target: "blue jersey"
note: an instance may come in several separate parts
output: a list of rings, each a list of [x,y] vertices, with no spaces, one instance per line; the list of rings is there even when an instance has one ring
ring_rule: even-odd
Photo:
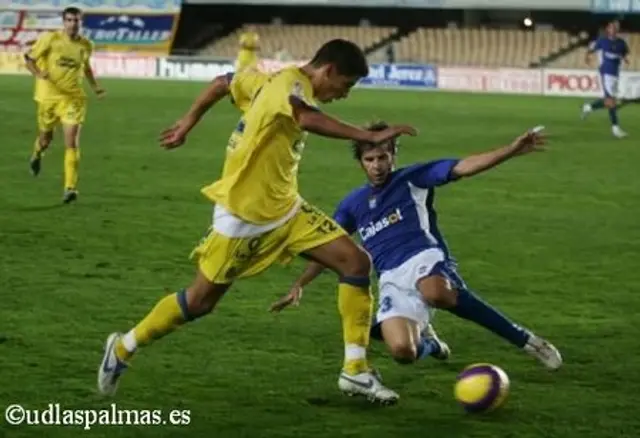
[[[611,38],[604,36],[606,37],[600,37],[590,44],[589,49],[592,52],[597,52],[599,59],[599,72],[603,75],[619,76],[621,62],[625,56],[626,57],[629,52],[627,44],[624,40],[618,37]]]
[[[446,184],[456,179],[452,171],[458,160],[446,159],[411,166],[394,171],[387,182],[381,187],[374,187],[368,184],[351,192],[346,198],[341,201],[334,215],[335,220],[350,234],[357,232],[363,245],[372,258],[374,267],[378,274],[397,267],[416,254],[430,248],[438,248],[443,251],[447,260],[452,260],[445,241],[438,228],[437,217],[434,207],[435,187]]]

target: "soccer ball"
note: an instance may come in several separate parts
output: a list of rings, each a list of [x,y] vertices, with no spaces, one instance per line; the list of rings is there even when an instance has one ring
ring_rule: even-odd
[[[485,363],[480,363],[468,366],[458,375],[454,389],[455,398],[462,407],[468,412],[473,413],[486,412],[494,410],[502,405],[506,399],[508,395],[510,383],[508,375],[500,368],[494,365]]]

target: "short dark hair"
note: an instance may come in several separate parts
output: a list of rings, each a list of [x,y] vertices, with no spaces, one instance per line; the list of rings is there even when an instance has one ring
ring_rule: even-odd
[[[359,46],[352,42],[344,39],[335,39],[327,42],[322,46],[318,50],[311,61],[311,64],[316,67],[320,67],[328,64],[332,64],[336,67],[338,74],[350,77],[364,77],[368,75],[369,70],[365,54]]]
[[[353,158],[360,161],[364,153],[381,146],[380,144],[371,143],[369,142],[356,141],[352,143]],[[377,121],[365,126],[365,129],[372,131],[382,131],[388,128],[389,126],[385,121]],[[390,152],[394,157],[397,153],[398,143],[397,139],[394,138],[385,143],[388,152]]]
[[[82,15],[82,10],[76,7],[68,7],[63,10],[62,15],[63,18],[67,16],[66,15],[70,14],[71,15]]]

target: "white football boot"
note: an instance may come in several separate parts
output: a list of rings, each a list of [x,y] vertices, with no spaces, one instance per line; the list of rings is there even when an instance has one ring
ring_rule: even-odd
[[[582,120],[585,120],[589,115],[592,111],[592,108],[590,104],[589,103],[585,103],[582,108],[581,117]]]
[[[349,396],[363,396],[373,403],[379,403],[385,405],[395,404],[399,399],[399,395],[395,392],[385,387],[382,383],[378,374],[372,371],[362,373],[355,375],[348,375],[343,371],[340,375],[338,382],[339,389],[345,394]]]
[[[435,354],[431,356],[439,360],[446,360],[450,358],[451,352],[450,348],[447,343],[441,340],[438,336],[431,323],[428,323],[422,332],[422,336],[427,339],[431,340],[438,344],[439,348],[439,352]]]
[[[563,361],[560,353],[556,347],[544,339],[533,334],[532,334],[523,349],[529,354],[537,359],[550,370],[555,370],[561,367]]]
[[[118,359],[115,353],[115,345],[117,340],[121,337],[121,333],[112,333],[106,341],[104,355],[98,371],[98,378],[97,383],[99,392],[104,395],[114,395],[118,386],[118,380],[127,368],[127,364]]]
[[[614,126],[612,126],[612,134],[617,138],[624,138],[628,136],[629,135],[618,126],[616,125]]]

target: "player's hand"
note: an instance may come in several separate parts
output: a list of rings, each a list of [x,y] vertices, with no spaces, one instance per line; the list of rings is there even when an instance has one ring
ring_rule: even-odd
[[[543,133],[542,129],[538,130],[534,129],[529,130],[515,139],[511,145],[514,149],[515,155],[521,155],[533,152],[539,152],[545,150],[544,144],[546,144],[547,138]]]
[[[169,149],[173,149],[178,147],[184,144],[189,130],[187,124],[184,120],[180,120],[173,124],[170,128],[164,130],[161,134],[160,140],[162,148]]]
[[[288,294],[278,300],[271,305],[269,311],[273,313],[277,313],[281,311],[290,305],[299,306],[302,296],[303,292],[303,288],[299,285],[295,284],[290,290]]]
[[[408,125],[393,125],[381,131],[372,132],[371,141],[373,143],[382,143],[395,138],[401,135],[405,135],[416,136],[418,131],[413,127]]]

